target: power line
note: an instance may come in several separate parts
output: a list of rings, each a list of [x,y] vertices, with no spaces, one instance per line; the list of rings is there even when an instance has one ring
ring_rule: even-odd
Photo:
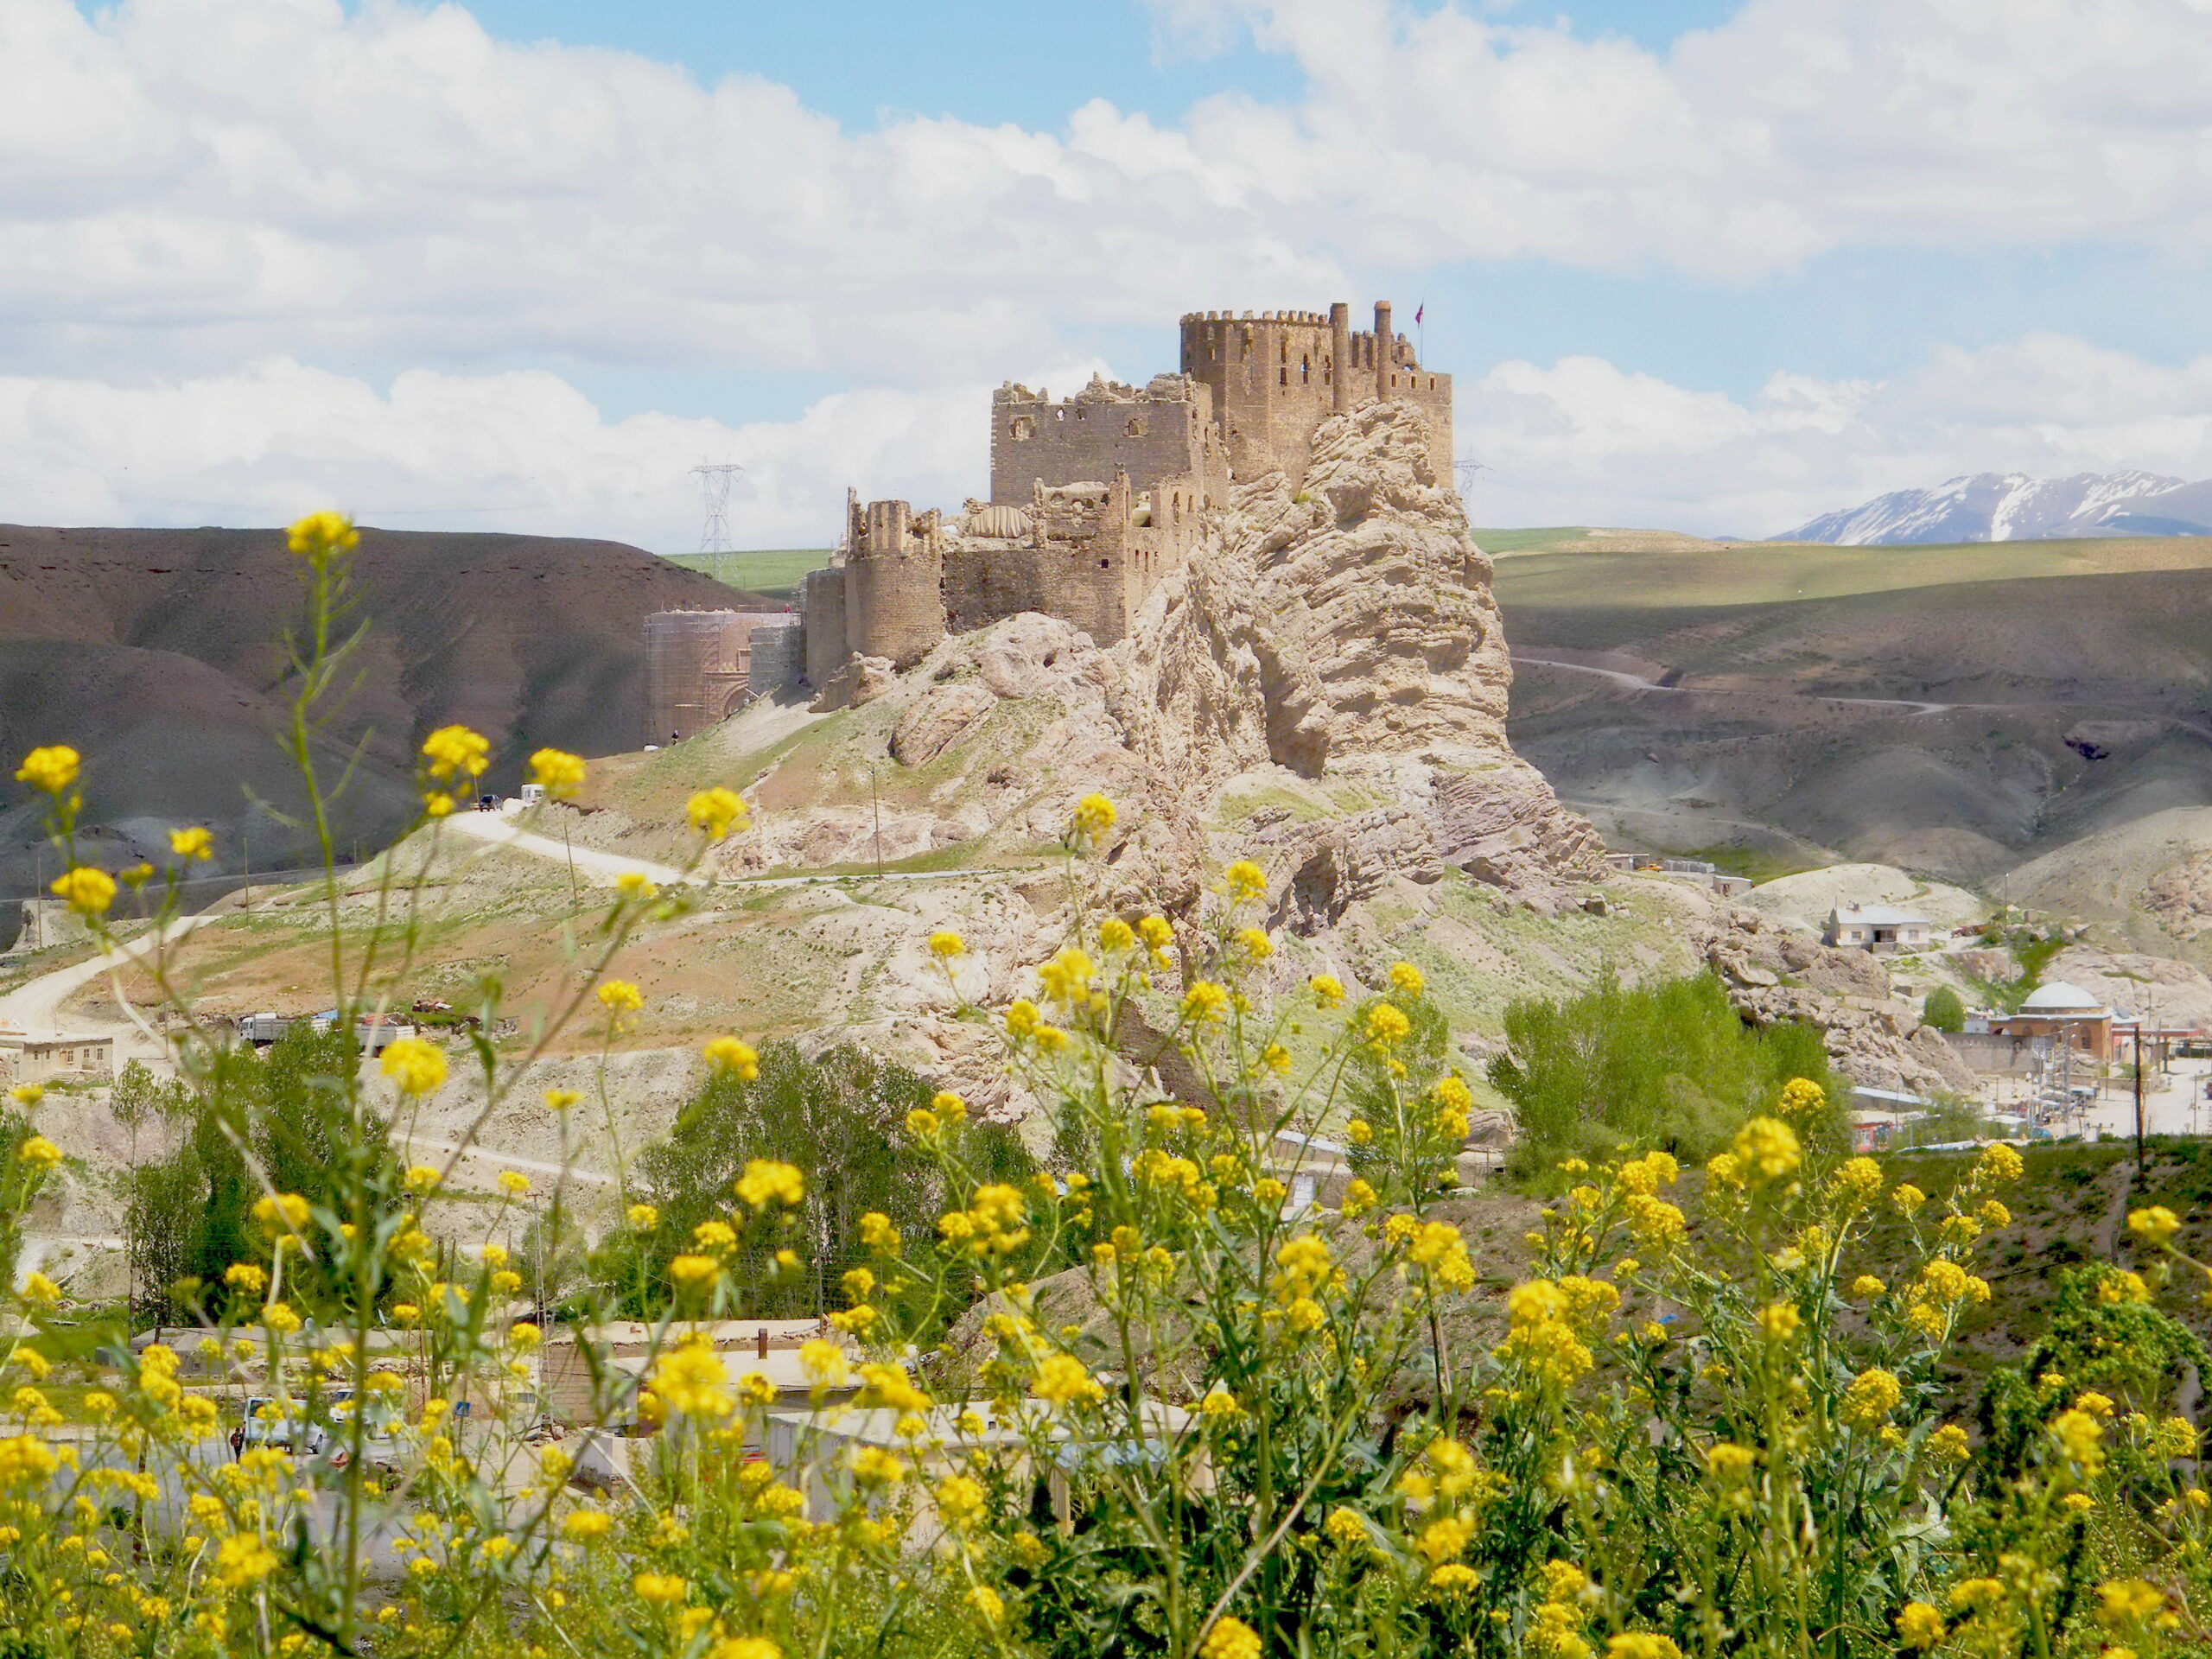
[[[734,463],[704,463],[690,470],[701,478],[705,500],[705,517],[698,551],[706,554],[727,553],[734,550],[731,546],[727,518],[728,503],[734,477],[745,469]]]

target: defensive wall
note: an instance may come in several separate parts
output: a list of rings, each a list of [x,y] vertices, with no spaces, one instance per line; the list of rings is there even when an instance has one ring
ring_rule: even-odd
[[[647,702],[645,739],[653,744],[681,741],[728,717],[743,706],[753,690],[755,642],[768,632],[795,633],[799,619],[788,613],[685,610],[650,613],[645,620]],[[777,671],[761,680],[763,685],[779,685],[790,653],[787,643],[779,639],[770,655]]]
[[[1109,480],[1117,469],[1128,473],[1133,489],[1146,493],[1168,480],[1196,479],[1199,494],[1208,501],[1225,500],[1231,474],[1229,458],[1208,386],[1185,375],[1163,373],[1141,389],[1097,378],[1072,397],[1055,403],[1047,391],[1008,383],[993,395],[990,502],[1027,507],[1033,485],[1058,486]]]

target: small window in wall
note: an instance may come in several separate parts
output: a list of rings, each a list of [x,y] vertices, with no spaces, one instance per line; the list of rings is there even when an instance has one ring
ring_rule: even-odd
[[[1126,435],[1135,437],[1142,435],[1143,428],[1141,417],[1131,416],[1126,423]]]
[[[1284,386],[1287,386],[1288,381],[1287,378],[1288,372],[1287,365],[1279,369],[1279,384]]]
[[[1310,384],[1310,358],[1306,354],[1301,354],[1300,374],[1301,385]]]
[[[1029,417],[1023,416],[1014,419],[1009,430],[1009,435],[1014,442],[1027,442],[1034,436],[1034,424]]]
[[[1110,561],[1107,559],[1102,559],[1098,562],[1100,569],[1109,569],[1110,566]]]

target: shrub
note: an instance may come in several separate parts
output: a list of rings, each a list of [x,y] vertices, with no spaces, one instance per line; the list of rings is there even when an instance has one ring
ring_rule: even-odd
[[[1966,1007],[1955,990],[1948,986],[1938,986],[1929,992],[1924,1000],[1922,1017],[1924,1024],[1936,1030],[1949,1033],[1958,1033],[1965,1030]]]
[[[1827,1065],[1821,1034],[1814,1027],[1789,1023],[1764,1029],[1747,1027],[1734,1009],[1719,977],[1712,973],[1630,988],[1609,970],[1588,990],[1561,1000],[1524,999],[1510,1006],[1504,1017],[1508,1050],[1489,1065],[1490,1081],[1514,1104],[1522,1138],[1516,1157],[1523,1170],[1544,1170],[1563,1155],[1607,1154],[1638,1146],[1656,1146],[1693,1160],[1711,1155],[1750,1112],[1772,1107],[1787,1079],[1803,1077],[1827,1090]],[[1817,1125],[1800,1125],[1822,1138],[1834,1133],[1832,1115]]]

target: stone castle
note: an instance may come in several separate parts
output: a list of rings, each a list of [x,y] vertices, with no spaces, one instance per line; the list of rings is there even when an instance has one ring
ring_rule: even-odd
[[[1409,402],[1425,416],[1433,475],[1449,484],[1452,435],[1450,377],[1423,370],[1385,303],[1376,304],[1373,331],[1353,333],[1345,303],[1322,313],[1191,314],[1181,319],[1181,369],[1137,387],[1097,379],[1065,401],[1010,382],[993,396],[989,501],[969,500],[958,516],[913,512],[906,501],[849,501],[838,563],[808,575],[803,602],[805,676],[830,707],[849,699],[857,658],[887,659],[895,669],[911,665],[943,639],[1029,611],[1070,621],[1103,645],[1122,639],[1154,588],[1184,563],[1210,510],[1226,504],[1230,486],[1277,472],[1302,476],[1316,429],[1331,416],[1371,399]]]

